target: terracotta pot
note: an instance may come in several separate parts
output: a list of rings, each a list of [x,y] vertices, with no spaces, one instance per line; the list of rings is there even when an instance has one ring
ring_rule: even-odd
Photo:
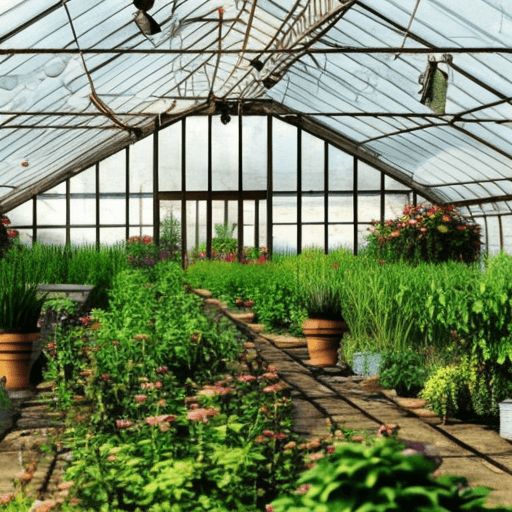
[[[33,342],[39,337],[39,333],[18,334],[12,333],[4,333],[0,335],[0,378],[6,376],[6,382],[5,386],[7,390],[22,390],[29,388],[29,380]]]
[[[340,346],[342,337],[348,329],[347,324],[343,321],[319,319],[307,319],[303,325],[303,331],[306,337],[307,344],[310,357],[308,364],[316,366],[335,366],[338,361],[338,350]]]

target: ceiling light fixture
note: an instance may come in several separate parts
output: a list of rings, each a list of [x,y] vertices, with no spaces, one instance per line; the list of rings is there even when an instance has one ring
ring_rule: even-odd
[[[137,25],[141,31],[145,35],[153,35],[161,32],[161,26],[146,12],[154,6],[154,0],[133,0],[133,4],[138,10],[135,16],[134,20]]]

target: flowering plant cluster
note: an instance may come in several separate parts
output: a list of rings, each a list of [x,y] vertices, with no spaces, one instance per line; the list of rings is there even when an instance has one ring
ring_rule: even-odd
[[[396,261],[401,259],[417,261],[439,262],[452,260],[470,263],[478,259],[480,252],[481,240],[480,227],[476,224],[471,223],[461,216],[452,205],[437,206],[408,205],[403,208],[402,216],[394,220],[389,220],[383,223],[373,221],[373,227],[369,229],[371,233],[368,238],[369,243],[367,251],[371,254],[385,261]]]
[[[14,242],[19,238],[19,234],[18,230],[10,229],[11,222],[9,218],[5,215],[0,214],[0,260],[8,250],[12,247]]]
[[[131,236],[125,243],[125,250],[127,254],[127,260],[130,265],[135,268],[144,268],[151,267],[159,261],[166,260],[172,260],[177,261],[179,254],[177,246],[167,244],[164,239],[160,245],[155,244],[153,238],[147,234],[143,236]]]
[[[236,251],[226,252],[222,252],[212,249],[212,261],[221,261],[233,263],[235,262],[239,262],[243,264],[260,264],[268,262],[268,251],[266,247],[244,247],[240,261]],[[202,247],[198,250],[194,250],[189,253],[188,258],[188,265],[191,265],[199,261],[207,261],[207,256],[206,249]]]
[[[275,367],[264,365],[252,343],[247,342],[226,318],[206,317],[201,313],[202,300],[184,291],[182,271],[177,263],[166,261],[155,265],[150,271],[128,270],[117,275],[111,291],[110,311],[95,310],[77,320],[72,328],[58,327],[45,348],[49,361],[46,378],[55,381],[56,407],[66,409],[72,432],[73,461],[68,469],[66,479],[73,482],[69,499],[79,499],[86,509],[100,510],[107,502],[114,510],[183,511],[214,510],[220,512],[235,510],[260,511],[283,489],[288,489],[299,473],[330,449],[327,439],[304,444],[291,430],[291,405],[286,384],[281,381]]]

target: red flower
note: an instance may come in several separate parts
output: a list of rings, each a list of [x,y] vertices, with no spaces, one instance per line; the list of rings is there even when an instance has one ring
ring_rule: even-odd
[[[13,239],[19,236],[19,232],[16,230],[9,230],[7,233],[9,238]]]
[[[151,244],[153,240],[151,236],[147,236],[147,235],[142,237],[142,243],[146,245],[150,245]]]
[[[251,300],[249,300],[244,303],[244,306],[249,308],[254,306],[255,302]]]
[[[1,223],[6,226],[11,224],[11,223],[8,217],[6,216],[2,216],[1,219]]]
[[[339,264],[336,262],[335,262],[332,267],[335,269],[339,268]]]
[[[168,371],[168,367],[166,366],[160,366],[156,369],[156,373],[163,374],[167,373]]]

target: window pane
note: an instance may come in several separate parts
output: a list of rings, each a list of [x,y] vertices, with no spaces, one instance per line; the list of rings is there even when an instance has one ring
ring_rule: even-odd
[[[234,115],[231,122],[224,126],[220,120],[220,116],[214,116],[212,119],[212,184],[213,190],[238,190],[238,120]]]
[[[282,122],[274,121],[273,126],[273,187],[274,191],[297,191],[297,128]]]
[[[336,148],[329,146],[329,190],[353,190],[353,175],[354,157]]]
[[[320,191],[324,189],[324,141],[321,140],[308,133],[302,131],[302,191]]]
[[[353,222],[354,217],[353,212],[353,196],[351,193],[344,195],[338,194],[336,195],[330,194],[329,197],[328,211],[329,215],[329,222]]]
[[[324,198],[323,194],[314,196],[306,195],[302,195],[302,222],[324,222]]]
[[[324,249],[324,225],[302,225],[302,243],[303,249],[310,247],[316,247]]]
[[[286,226],[273,226],[273,248],[274,252],[286,252],[297,253],[297,225],[288,225]]]
[[[103,196],[100,200],[100,224],[126,224],[126,199],[122,198],[123,199],[103,198]]]
[[[267,186],[267,121],[266,117],[253,116],[243,117],[243,186],[244,190],[266,190]]]
[[[93,228],[71,228],[70,232],[70,236],[71,244],[76,245],[90,245],[96,243],[96,230]]]
[[[65,198],[57,199],[45,199],[44,194],[37,197],[37,225],[65,225],[66,219],[66,203]]]
[[[38,229],[37,234],[37,240],[42,243],[48,244],[65,245],[66,239],[66,232],[64,228],[60,229]]]
[[[109,192],[126,192],[126,157],[124,151],[120,151],[100,163],[100,193]]]
[[[125,228],[100,228],[100,243],[106,245],[114,245],[124,240],[125,238]]]
[[[83,198],[79,199],[71,198],[70,201],[70,225],[91,225],[96,223],[96,212],[95,208],[96,203],[95,199],[89,199]]]
[[[341,247],[353,251],[354,244],[353,243],[353,225],[329,225],[329,251],[331,251]]]
[[[187,190],[202,191],[207,190],[208,186],[208,161],[207,144],[208,138],[207,117],[187,117],[186,122],[186,170]]]
[[[181,157],[182,137],[182,125],[180,121],[160,131],[159,136],[159,187],[161,191],[181,191],[181,165],[182,161]]]

